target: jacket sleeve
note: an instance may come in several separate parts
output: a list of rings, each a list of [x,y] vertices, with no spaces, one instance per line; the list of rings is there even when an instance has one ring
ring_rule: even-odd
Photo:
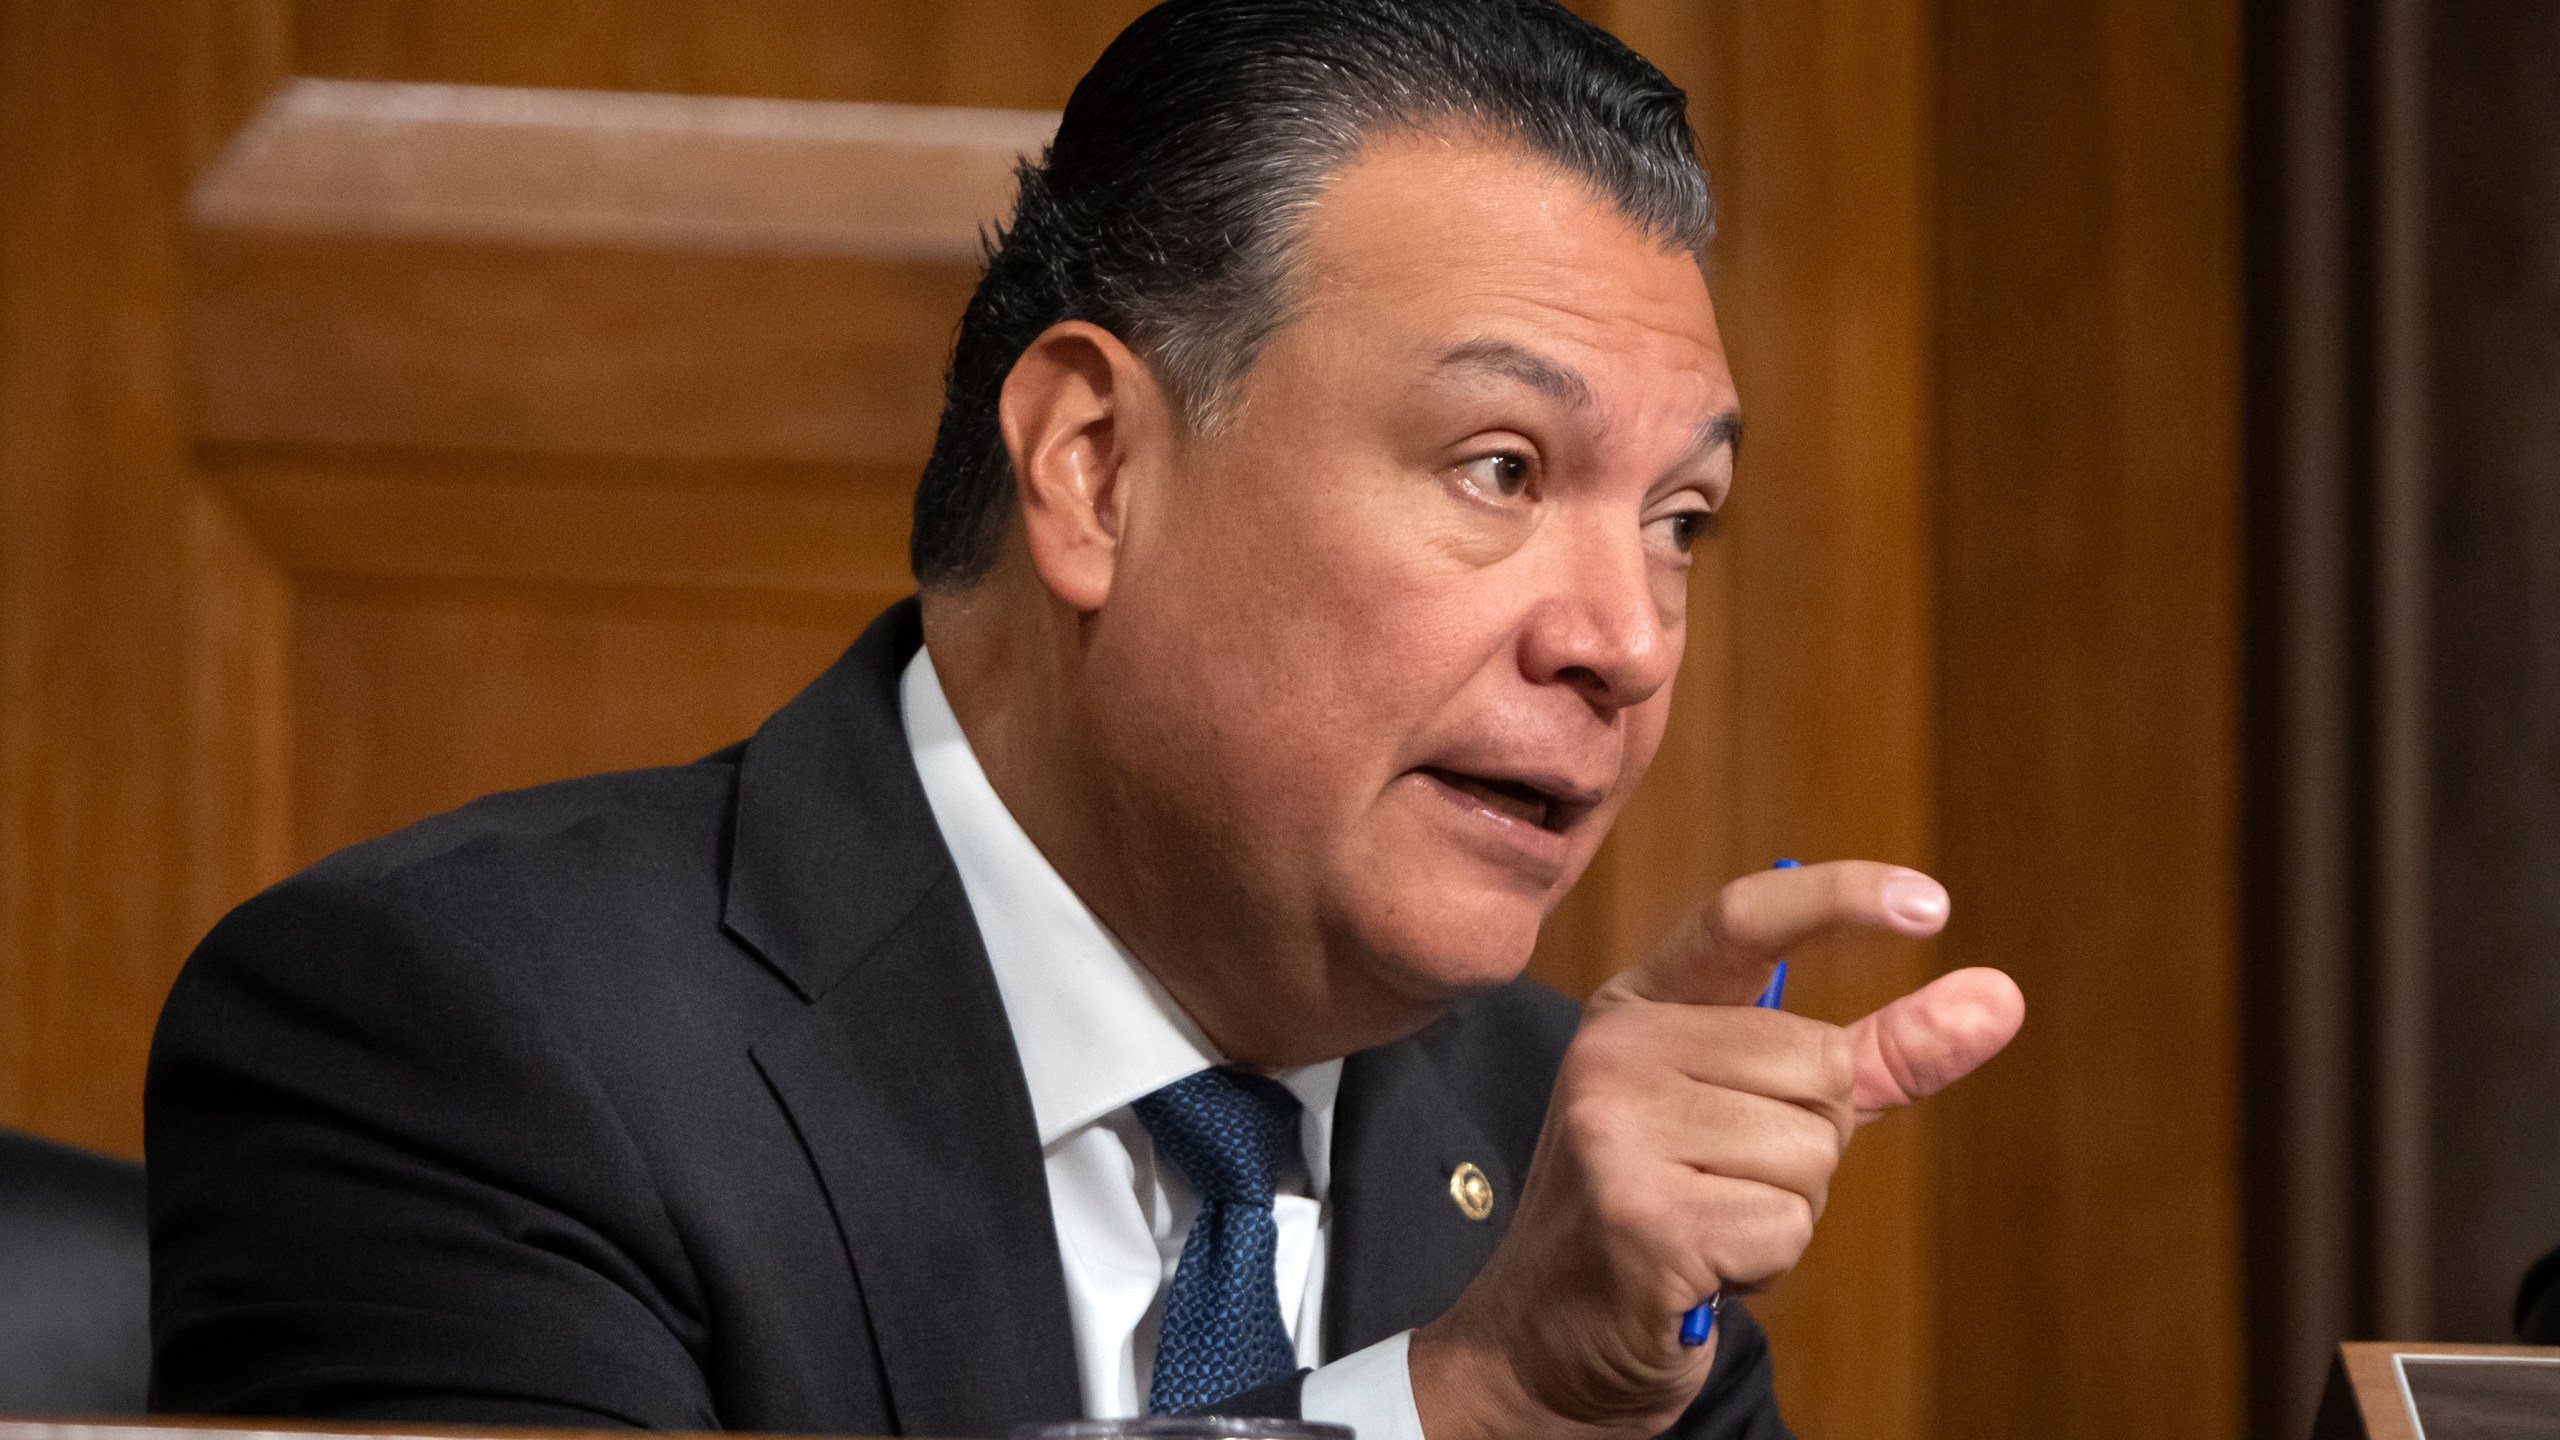
[[[241,906],[209,935],[181,972],[156,1031],[145,1102],[153,1256],[154,1409],[192,1413],[704,1429],[717,1425],[703,1376],[704,1328],[679,1241],[642,1161],[576,1049],[546,1015],[526,966],[506,964],[387,883],[308,873]]]
[[[1774,1371],[1766,1335],[1741,1304],[1728,1299],[1717,1316],[1718,1354],[1698,1397],[1667,1433],[1674,1440],[1794,1440],[1780,1417],[1774,1389]]]

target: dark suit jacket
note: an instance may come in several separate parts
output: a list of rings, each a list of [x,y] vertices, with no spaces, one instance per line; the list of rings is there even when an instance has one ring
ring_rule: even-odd
[[[1062,1275],[1029,1098],[978,932],[904,744],[896,681],[921,638],[911,601],[889,610],[837,664],[743,744],[689,766],[581,779],[487,799],[337,855],[243,905],[210,933],[177,980],[156,1036],[146,1100],[157,1407],[181,1412],[984,1437],[1081,1409]],[[1523,982],[1465,1003],[1417,1037],[1350,1057],[1337,1104],[1325,1344],[1338,1356],[1435,1317],[1481,1267],[1506,1224],[1576,1012],[1556,994]],[[1734,1307],[1713,1378],[1682,1430],[1695,1437],[1780,1435],[1761,1332]],[[1459,1161],[1480,1165],[1498,1196],[1489,1222],[1466,1220],[1447,1189]],[[1249,1413],[1296,1413],[1295,1380],[1239,1400]]]

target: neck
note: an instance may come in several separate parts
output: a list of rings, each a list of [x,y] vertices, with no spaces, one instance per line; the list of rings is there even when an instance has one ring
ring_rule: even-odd
[[[1083,690],[1086,617],[1004,566],[968,590],[926,594],[923,627],[941,686],[989,784],[1048,862],[1231,1061],[1273,1068],[1313,1063],[1402,1037],[1428,1022],[1441,1007],[1381,991],[1367,978],[1375,969],[1331,956],[1319,925],[1275,923],[1222,875],[1197,843],[1159,842],[1142,803],[1121,783],[1109,746],[1096,743]]]

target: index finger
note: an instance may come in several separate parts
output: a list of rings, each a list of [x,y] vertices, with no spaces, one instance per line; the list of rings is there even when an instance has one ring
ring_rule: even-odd
[[[1689,1004],[1747,1005],[1765,988],[1778,960],[1804,941],[1845,930],[1871,929],[1921,938],[1938,932],[1950,913],[1947,892],[1937,881],[1917,870],[1877,862],[1849,860],[1751,873],[1728,883],[1714,902],[1685,918],[1646,961],[1621,977],[1627,992],[1639,998]]]

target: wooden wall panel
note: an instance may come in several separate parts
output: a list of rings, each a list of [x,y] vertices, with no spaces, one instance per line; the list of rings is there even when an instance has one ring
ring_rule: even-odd
[[[297,73],[336,77],[1058,109],[1095,55],[1152,0],[723,0],[553,0],[534,6],[516,0],[298,0],[295,57]]]
[[[102,8],[82,0],[9,0],[0,6],[0,513],[0,1122],[128,1153],[138,1148],[141,1063],[154,1015],[179,958],[258,862],[262,767],[275,755],[255,737],[274,733],[258,674],[274,657],[260,637],[272,579],[191,484],[181,330],[179,236],[184,195],[194,170],[273,82],[287,43],[281,7],[245,0]]]
[[[223,495],[198,483],[188,497],[189,540],[199,586],[189,602],[184,703],[191,717],[186,767],[192,835],[210,837],[187,868],[186,911],[198,931],[246,896],[288,872],[292,853],[290,768],[292,756],[291,656],[292,580],[274,554]],[[174,977],[177,956],[164,956],[162,982]],[[148,1030],[137,1026],[126,1042],[138,1047]],[[138,1066],[139,1048],[124,1058]]]
[[[977,229],[1010,201],[1012,165],[1055,121],[1027,112],[299,80],[277,95],[194,189],[190,291],[199,461],[212,496],[290,583],[275,612],[285,859],[297,864],[489,791],[604,769],[681,761],[740,738],[826,664],[869,616],[905,590],[908,497],[937,414],[942,356],[973,277]]]
[[[217,442],[289,442],[672,458],[914,462],[930,444],[950,334],[973,283],[979,226],[1011,203],[1013,163],[1055,126],[1047,113],[299,81],[275,97],[196,189],[192,213],[198,433]]]
[[[346,234],[596,249],[908,258],[971,265],[979,256],[980,227],[1010,200],[1015,163],[1046,140],[1056,121],[1053,111],[854,103],[809,104],[768,99],[303,79],[275,93],[193,190],[191,210],[199,226],[221,231]]]
[[[859,626],[903,591],[818,596],[795,608],[755,595],[724,605],[719,596],[681,590],[444,584],[327,577],[305,584],[295,609],[295,864],[493,791],[577,774],[681,761],[743,738],[836,657]]]
[[[1933,868],[1927,305],[1928,7],[1906,0],[1815,6],[1618,0],[1590,11],[1687,87],[1722,214],[1712,277],[1749,427],[1719,563],[1693,593],[1693,642],[1709,654],[1718,688],[1685,695],[1660,772],[1611,844],[1621,953],[1649,944],[1677,909],[1705,898],[1730,873],[1777,860],[1871,857]],[[1816,1243],[1797,1272],[1755,1306],[1780,1350],[1780,1397],[1801,1433],[1915,1436],[1927,1429],[1931,1400],[1930,1110],[1873,1126],[1851,1147]],[[1933,946],[1847,942],[1810,952],[1794,969],[1789,1006],[1843,1022],[1916,986],[1940,965]]]
[[[1873,853],[1940,869],[1957,903],[1939,951],[1817,956],[1790,1000],[1843,1018],[1951,963],[1997,963],[2026,984],[2031,1018],[2016,1053],[1919,1112],[1861,1136],[1806,1264],[1765,1300],[1791,1419],[1807,1433],[1990,1435],[2232,1435],[2238,1431],[2233,851],[2237,478],[2236,5],[1752,7],[1621,0],[1588,8],[1687,84],[1726,222],[1714,259],[1716,290],[1751,426],[1714,604],[1693,595],[1701,637],[1721,605],[1723,698],[1684,708],[1665,753],[1714,752],[1725,789],[1648,794],[1569,918],[1627,952],[1647,938],[1634,918],[1701,883],[1647,837],[1682,825],[1718,828],[1730,864],[1792,854]]]
[[[203,375],[203,435],[212,440],[272,439],[342,445],[443,446],[637,456],[910,459],[930,443],[950,322],[968,297],[969,278],[959,266],[538,249],[521,252],[409,241],[362,244],[303,236],[207,237],[200,263],[199,344],[222,359]]]
[[[206,4],[159,28],[119,29],[33,2],[6,9],[6,241],[0,444],[0,1121],[111,1149],[137,1149],[141,1065],[161,994],[192,941],[225,909],[302,858],[496,786],[621,764],[684,759],[742,734],[903,587],[907,492],[931,434],[944,345],[969,281],[977,228],[1009,199],[1011,161],[1051,123],[1038,114],[607,96],[459,95],[425,86],[298,86],[233,150],[220,146],[279,77],[219,70],[272,64],[290,48],[279,8]]]
[[[296,573],[663,589],[810,598],[857,592],[895,595],[907,588],[908,471],[839,466],[508,456],[225,447],[207,457],[210,477],[277,562]]]
[[[1937,197],[1942,856],[1960,906],[1949,955],[2011,969],[2029,995],[2029,1024],[2015,1050],[1942,1114],[1941,1374],[1944,1435],[2235,1435],[2241,1426],[2235,1120],[2238,429],[2237,6],[2229,0],[2109,0],[2088,6],[1955,6],[1942,10]]]

